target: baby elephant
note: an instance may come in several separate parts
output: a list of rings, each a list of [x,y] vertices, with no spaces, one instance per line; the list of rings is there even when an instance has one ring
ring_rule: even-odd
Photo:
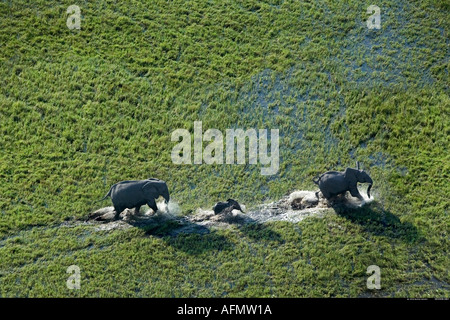
[[[244,213],[244,212],[241,208],[238,202],[232,199],[228,199],[227,202],[219,202],[214,205],[213,209],[215,214],[218,214],[222,212],[223,212],[226,208],[228,212],[230,212],[234,209],[238,210]]]

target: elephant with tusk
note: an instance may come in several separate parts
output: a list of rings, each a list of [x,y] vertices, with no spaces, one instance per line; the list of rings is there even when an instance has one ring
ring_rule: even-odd
[[[333,197],[340,194],[345,194],[348,190],[353,197],[357,197],[360,201],[364,201],[364,199],[359,192],[357,188],[357,183],[369,183],[368,187],[367,192],[368,197],[370,198],[370,191],[373,184],[372,178],[363,170],[359,170],[359,162],[357,162],[357,169],[351,168],[347,168],[344,172],[330,171],[326,172],[317,178],[318,179],[313,179],[313,182],[318,185],[320,190],[325,198],[328,200]]]
[[[165,199],[166,204],[170,199],[169,191],[166,183],[160,179],[150,178],[145,180],[123,181],[113,185],[103,199],[99,200],[100,202],[110,196],[114,206],[115,214],[114,220],[117,220],[121,212],[127,208],[135,208],[135,213],[138,213],[141,206],[147,204],[155,213],[158,209],[155,200],[161,196]]]

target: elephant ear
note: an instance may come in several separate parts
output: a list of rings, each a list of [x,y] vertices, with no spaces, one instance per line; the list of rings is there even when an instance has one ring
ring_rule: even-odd
[[[157,193],[157,192],[156,188],[154,184],[156,182],[152,181],[150,181],[146,183],[142,186],[142,190],[146,193],[150,192],[151,193]]]
[[[345,180],[350,184],[356,184],[357,182],[357,174],[358,170],[350,168],[347,168],[344,173]]]

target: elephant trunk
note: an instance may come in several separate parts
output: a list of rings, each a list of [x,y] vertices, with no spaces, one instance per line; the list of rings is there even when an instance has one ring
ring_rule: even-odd
[[[170,200],[170,195],[167,187],[166,187],[162,194],[163,198],[165,199],[165,203],[168,204]]]
[[[167,196],[164,196],[165,202],[167,205],[169,203],[170,199],[170,197],[168,193]]]
[[[370,191],[372,187],[372,183],[370,183],[368,187],[367,192],[368,198],[370,198]]]
[[[373,182],[372,178],[368,175],[366,173],[366,179],[365,177],[364,182],[369,184],[367,191],[368,198],[370,198],[370,191],[372,187],[373,183]]]

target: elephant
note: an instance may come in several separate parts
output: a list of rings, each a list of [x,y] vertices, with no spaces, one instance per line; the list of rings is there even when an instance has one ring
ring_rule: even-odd
[[[357,161],[357,169],[351,168],[346,168],[345,172],[330,171],[326,172],[319,177],[315,181],[313,178],[313,182],[318,185],[320,190],[325,198],[328,200],[335,196],[341,194],[345,194],[348,190],[353,197],[357,197],[360,201],[364,201],[364,199],[359,192],[357,188],[357,183],[369,183],[368,187],[367,192],[368,197],[370,198],[370,191],[373,184],[372,178],[364,171],[359,169],[359,164]],[[316,195],[318,198],[318,191]]]
[[[234,209],[236,209],[244,213],[244,212],[241,208],[238,202],[232,199],[228,199],[227,202],[219,202],[214,205],[213,209],[215,214],[219,214],[220,213],[226,209],[230,212]]]
[[[148,178],[150,179],[142,180],[124,181],[114,184],[104,198],[98,201],[104,200],[108,197],[111,197],[115,211],[115,215],[114,219],[117,220],[121,212],[127,208],[135,208],[135,213],[139,212],[141,206],[147,204],[155,213],[158,209],[155,201],[160,195],[164,198],[166,203],[168,203],[170,199],[169,191],[165,181],[153,178]]]

